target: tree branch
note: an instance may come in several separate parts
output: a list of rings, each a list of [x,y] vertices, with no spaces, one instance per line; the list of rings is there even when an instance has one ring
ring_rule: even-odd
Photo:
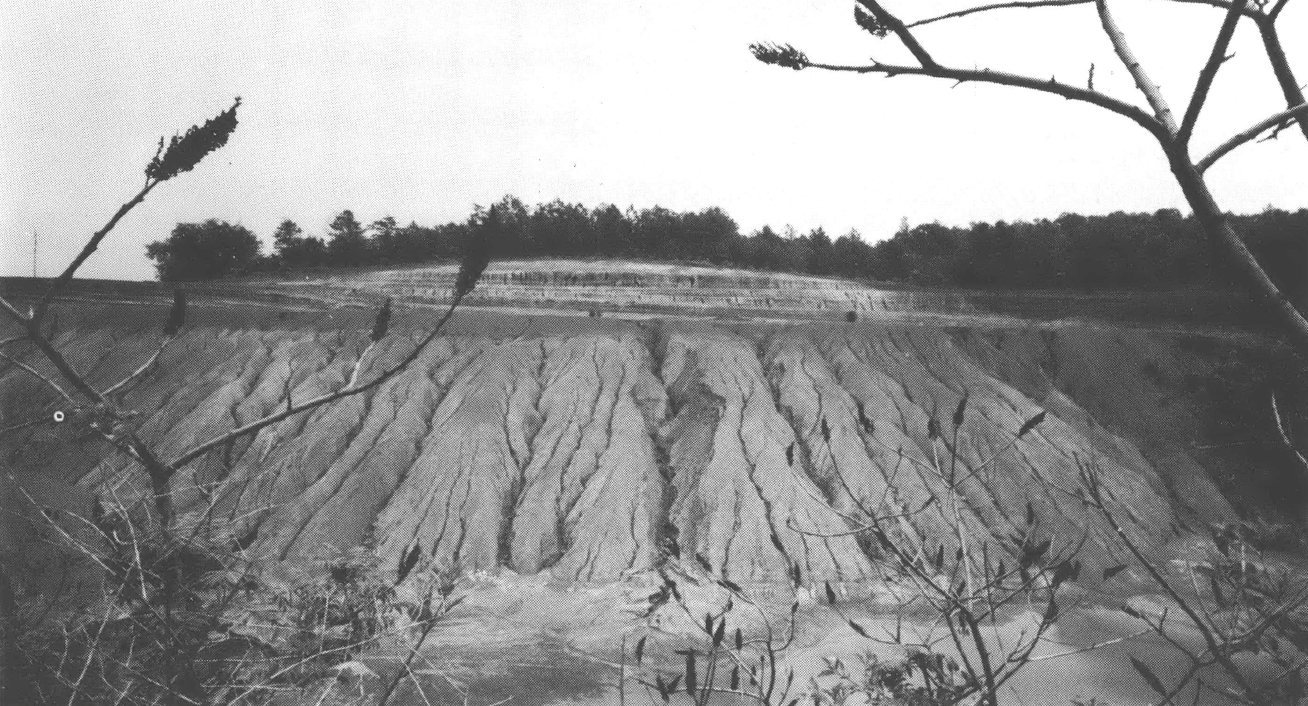
[[[1138,107],[1098,92],[1059,82],[1052,79],[1047,80],[987,69],[957,69],[938,65],[932,68],[877,63],[867,66],[856,66],[809,63],[809,67],[831,71],[859,73],[878,73],[891,77],[899,75],[916,75],[1024,88],[1060,96],[1066,99],[1089,103],[1126,117],[1139,124],[1160,140],[1168,140],[1171,136],[1161,122]]]
[[[1194,91],[1183,118],[1177,139],[1182,144],[1188,143],[1199,114],[1210,90],[1213,81],[1221,65],[1226,59],[1226,52],[1243,9],[1248,0],[1233,0],[1223,21],[1207,62],[1201,71]]]
[[[1188,4],[1199,4],[1206,5],[1222,9],[1229,9],[1232,3],[1231,0],[1171,0],[1174,2]],[[1242,16],[1258,21],[1268,17],[1257,8],[1246,5],[1241,11]]]
[[[407,357],[369,382],[359,385],[349,384],[340,390],[317,397],[297,405],[289,406],[280,412],[269,415],[216,437],[196,446],[166,465],[170,475],[215,448],[243,436],[255,433],[264,428],[300,413],[351,395],[362,393],[379,385],[408,367],[439,334],[465,295],[456,293],[444,313],[428,334]]]
[[[1282,1],[1268,18],[1257,23],[1266,54],[1285,98],[1288,107],[1298,106],[1308,102],[1289,64],[1274,23],[1275,15],[1286,2]],[[1299,125],[1306,139],[1308,139],[1308,122],[1300,120]]]
[[[167,336],[152,356],[135,371],[112,386],[104,391],[103,395],[107,398],[112,397],[125,387],[144,375],[151,370],[164,350],[175,340],[176,336]]]
[[[1194,165],[1201,174],[1221,158],[1238,147],[1252,140],[1264,131],[1274,126],[1296,119],[1303,126],[1304,118],[1308,117],[1308,103],[1302,103],[1267,118],[1228,139]]]
[[[50,303],[60,290],[72,279],[79,268],[97,249],[99,244],[126,214],[143,201],[146,196],[160,181],[148,178],[142,189],[130,200],[122,205],[104,226],[92,236],[82,250],[50,287],[36,305],[31,319],[38,323],[44,316]]]
[[[1151,81],[1142,65],[1134,55],[1121,30],[1110,13],[1105,0],[1094,0],[1104,30],[1110,39],[1119,58],[1131,74],[1138,88],[1144,95],[1158,120],[1165,128],[1170,139],[1176,135],[1178,130],[1175,119],[1158,86]]]
[[[890,28],[924,68],[934,68],[939,66],[908,28],[898,17],[888,11],[876,0],[856,0],[862,5],[868,9],[878,21],[882,22],[886,27]]]
[[[75,401],[70,394],[55,382],[29,365],[12,357],[8,354],[0,353],[0,358],[9,362],[45,383],[62,397],[70,404],[75,404]]]
[[[106,398],[85,380],[72,366],[67,360],[38,329],[38,320],[34,317],[28,320],[28,337],[51,362],[60,373],[77,391],[96,403],[108,404]]]
[[[996,3],[978,6],[931,17],[906,24],[906,28],[914,28],[944,20],[953,19],[996,10],[1021,8],[1022,9],[1090,4],[1095,0],[1019,0],[1017,1]]]
[[[1283,422],[1279,409],[1275,392],[1273,391],[1270,398],[1271,409],[1274,423],[1279,437],[1282,443],[1288,450],[1294,454],[1302,470],[1308,474],[1308,459],[1298,450],[1290,436]]]

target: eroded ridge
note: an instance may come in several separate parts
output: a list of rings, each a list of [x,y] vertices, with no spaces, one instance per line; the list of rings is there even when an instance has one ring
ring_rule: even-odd
[[[1093,566],[1111,562],[1115,545],[1101,519],[1085,507],[1078,497],[1081,464],[1095,463],[1113,508],[1142,545],[1157,547],[1172,537],[1175,517],[1156,472],[1138,453],[1108,453],[1095,440],[1084,437],[1058,415],[1069,412],[1068,406],[1052,411],[1038,427],[1020,439],[1014,437],[1023,424],[1045,408],[974,364],[943,331],[912,328],[875,328],[864,331],[829,335],[820,344],[840,383],[877,427],[895,427],[929,464],[914,463],[924,484],[932,478],[952,478],[951,491],[983,522],[984,536],[1010,540],[1029,531],[1067,546],[1087,542],[1083,555]],[[964,393],[969,397],[966,418],[954,443],[951,418]],[[941,433],[931,434],[931,418],[938,422]],[[1131,445],[1127,440],[1114,438],[1114,445]],[[1026,524],[1028,513],[1035,518],[1034,526]]]
[[[259,557],[306,559],[357,546],[365,541],[377,514],[412,465],[420,444],[429,432],[428,423],[446,385],[482,350],[478,342],[437,340],[406,370],[368,393],[345,399],[338,409],[321,408],[299,424],[271,428],[263,460],[255,459],[229,485],[239,496],[236,519],[263,517],[251,554]],[[371,368],[389,367],[411,351],[412,341],[380,350]]]
[[[560,580],[613,581],[626,571],[650,568],[656,557],[655,544],[661,509],[662,484],[652,436],[665,413],[666,398],[661,384],[652,372],[650,354],[639,337],[627,333],[616,337],[584,336],[546,340],[539,409],[542,424],[533,441],[531,459],[525,470],[523,488],[512,519],[511,566],[519,572],[533,573],[549,567]]]
[[[407,370],[367,393],[334,402],[212,451],[173,478],[170,487],[179,522],[236,541],[255,559],[303,563],[362,545],[373,547],[388,570],[417,549],[423,564],[461,571],[548,572],[561,582],[609,582],[673,559],[702,563],[737,583],[785,583],[796,565],[804,582],[874,577],[879,547],[854,530],[868,509],[891,520],[890,531],[914,553],[987,550],[992,560],[1028,531],[1063,545],[1087,535],[1090,564],[1114,563],[1103,526],[1076,496],[1080,464],[1096,463],[1115,511],[1142,546],[1161,547],[1190,521],[1232,516],[1232,510],[1203,467],[1231,470],[1217,455],[1192,448],[1205,431],[1199,409],[1173,403],[1193,370],[1208,375],[1216,362],[1156,333],[1081,330],[981,331],[891,325],[797,326],[776,330],[743,327],[741,335],[696,323],[638,325],[604,319],[601,325],[546,328],[546,337],[504,342],[475,336],[440,338]],[[163,352],[157,369],[126,390],[122,406],[142,413],[132,424],[165,457],[296,401],[341,389],[368,343],[364,330],[197,327],[188,330]],[[23,427],[0,438],[6,464],[20,475],[79,484],[68,503],[149,501],[149,478],[80,423]],[[104,388],[129,373],[159,345],[158,331],[92,327],[60,333],[55,342],[92,382]],[[8,421],[46,415],[61,404],[39,380],[12,366],[0,372],[0,403]],[[408,355],[421,331],[397,331],[367,352],[359,377],[366,379]],[[964,393],[969,401],[956,445],[949,420]],[[1040,426],[1016,441],[1016,429],[1041,410],[1049,414]],[[13,355],[53,374],[37,353],[15,346]],[[652,348],[641,331],[658,331]]]
[[[809,478],[794,454],[795,436],[777,408],[753,345],[739,337],[705,327],[683,327],[668,332],[662,372],[664,381],[674,381],[669,395],[678,411],[669,429],[673,493],[670,521],[675,530],[676,548],[683,559],[697,558],[725,577],[738,582],[785,582],[793,566],[797,565],[803,582],[832,579],[855,580],[872,575],[871,563],[854,538],[847,534],[849,526],[829,509],[819,487]]]
[[[536,378],[545,356],[541,341],[518,341],[489,346],[455,379],[429,421],[431,430],[422,441],[418,457],[378,516],[374,533],[377,554],[385,566],[395,566],[415,548],[425,561],[450,570],[470,572],[496,570],[507,553],[507,536],[516,499],[522,484],[522,470],[530,462],[531,442],[540,421],[536,406],[541,390]]]
[[[943,544],[951,556],[958,548],[956,524],[962,523],[964,537],[985,537],[990,533],[983,520],[964,501],[955,517],[945,479],[932,471],[932,457],[919,448],[916,441],[903,431],[899,409],[908,403],[899,393],[899,386],[882,370],[869,367],[860,371],[860,385],[847,392],[828,361],[807,334],[791,330],[771,339],[766,354],[767,374],[778,394],[778,404],[795,430],[807,470],[841,514],[864,526],[877,522],[912,554],[924,558]],[[865,533],[865,547],[872,553],[880,552]]]

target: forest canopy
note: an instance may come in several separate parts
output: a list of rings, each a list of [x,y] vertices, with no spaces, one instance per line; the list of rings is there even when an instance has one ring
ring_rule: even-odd
[[[511,195],[490,206],[476,208],[466,220],[427,227],[413,222],[402,227],[389,215],[364,226],[348,208],[336,216],[322,237],[307,235],[294,221],[282,221],[273,235],[272,253],[262,255],[246,229],[224,223],[179,224],[168,241],[152,243],[147,250],[163,280],[200,279],[245,273],[323,267],[389,266],[437,262],[457,257],[463,242],[477,230],[490,237],[497,258],[568,257],[607,257],[703,263],[718,266],[838,276],[917,285],[1015,289],[1153,289],[1198,285],[1232,286],[1237,275],[1218,267],[1196,221],[1174,209],[1132,214],[1119,212],[1100,216],[1065,214],[1054,219],[947,226],[935,222],[903,227],[891,237],[871,245],[855,231],[833,238],[820,227],[802,235],[788,226],[779,232],[768,225],[746,235],[720,207],[682,213],[657,206],[640,210],[604,204],[593,209],[557,200],[530,207]],[[1270,208],[1259,214],[1232,216],[1233,225],[1272,276],[1295,297],[1306,294],[1302,274],[1308,266],[1308,208],[1291,212]],[[203,232],[205,247],[197,247],[193,237]]]

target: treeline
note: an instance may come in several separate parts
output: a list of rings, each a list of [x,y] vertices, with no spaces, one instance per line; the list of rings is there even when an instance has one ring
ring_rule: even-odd
[[[477,207],[466,220],[433,226],[401,225],[390,215],[364,226],[349,209],[338,214],[322,237],[307,234],[291,220],[283,221],[273,234],[273,252],[264,255],[259,239],[245,227],[214,220],[198,224],[178,224],[169,238],[147,247],[162,280],[194,280],[254,272],[326,267],[387,266],[426,263],[456,258],[469,236],[489,237],[498,258],[565,257],[615,257],[703,263],[718,266],[850,277],[920,285],[990,288],[1160,288],[1187,285],[1234,283],[1236,274],[1220,266],[1225,258],[1213,256],[1197,222],[1170,208],[1152,214],[1064,215],[1052,220],[982,223],[956,228],[935,223],[903,228],[891,238],[869,245],[855,230],[833,239],[820,226],[803,235],[788,227],[779,233],[767,225],[747,235],[717,206],[694,212],[676,212],[658,206],[641,210],[605,205],[593,209],[557,201],[531,207],[509,195],[489,207]],[[1273,278],[1293,292],[1303,293],[1308,271],[1308,209],[1290,212],[1270,208],[1256,215],[1232,216],[1233,223]]]

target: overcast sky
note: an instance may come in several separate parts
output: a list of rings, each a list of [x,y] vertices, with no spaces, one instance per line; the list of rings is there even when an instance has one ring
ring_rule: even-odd
[[[898,60],[905,55],[892,39],[876,41],[853,25],[851,0],[784,0],[503,2],[228,3],[169,0],[97,4],[18,0],[0,14],[0,273],[31,273],[31,232],[40,233],[39,272],[49,277],[139,186],[158,139],[218,113],[241,95],[240,125],[227,147],[156,191],[124,221],[83,270],[85,277],[153,278],[143,245],[166,236],[176,222],[216,218],[242,223],[266,239],[283,217],[320,236],[335,213],[349,207],[365,224],[384,215],[428,225],[462,218],[509,192],[532,204],[547,200],[692,209],[721,205],[747,232],[766,224],[841,233],[856,227],[869,242],[890,236],[903,220],[946,224],[1186,207],[1151,138],[1124,118],[1052,96],[916,77],[883,78],[764,67],[746,49],[759,39],[792,43],[820,61]],[[924,28],[919,36],[943,63],[1020,71],[1082,85],[1093,61],[1097,88],[1140,103],[1089,6],[1038,11],[1018,10]],[[1116,0],[1112,5],[1137,53],[1180,113],[1222,17],[1221,10],[1152,0]],[[1308,207],[1308,146],[1297,131],[1234,153],[1209,172],[1219,204],[1237,212]],[[1284,106],[1252,25],[1243,22],[1196,135],[1197,154]],[[1279,20],[1292,63],[1308,81],[1308,2],[1289,7]],[[957,8],[964,3],[896,0],[907,18]]]

